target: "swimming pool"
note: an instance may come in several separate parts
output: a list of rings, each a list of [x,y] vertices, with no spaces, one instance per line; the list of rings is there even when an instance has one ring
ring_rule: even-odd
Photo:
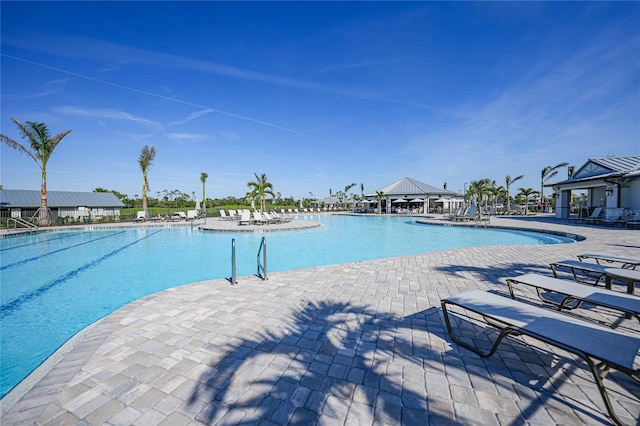
[[[56,231],[0,239],[0,257],[1,299],[0,311],[1,393],[2,397],[78,331],[133,300],[164,289],[191,282],[228,277],[231,273],[231,239],[235,239],[237,254],[237,273],[239,277],[256,273],[256,255],[262,237],[267,237],[269,272],[475,246],[496,245],[565,243],[573,240],[555,235],[488,229],[421,225],[402,217],[359,217],[327,215],[312,217],[325,226],[298,231],[259,233],[248,232],[238,233],[203,232],[189,227],[155,228],[126,228],[91,231]]]

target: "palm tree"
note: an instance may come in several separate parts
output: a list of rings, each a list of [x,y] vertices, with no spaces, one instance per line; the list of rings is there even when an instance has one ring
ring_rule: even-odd
[[[488,192],[491,196],[492,202],[492,206],[494,210],[497,208],[497,204],[498,198],[504,194],[506,190],[503,186],[497,186],[495,181],[493,181],[491,186],[487,189]]]
[[[565,162],[552,166],[547,166],[541,170],[541,184],[540,199],[541,203],[545,203],[544,196],[544,183],[548,180],[557,175],[558,169],[569,165]]]
[[[138,160],[138,164],[139,164],[143,174],[142,201],[142,210],[144,211],[145,219],[148,215],[147,202],[147,192],[150,188],[147,175],[148,169],[151,166],[157,151],[155,146],[150,148],[147,144],[142,149]]]
[[[275,193],[273,191],[273,185],[268,181],[267,177],[264,173],[259,176],[255,172],[256,182],[248,182],[247,185],[251,190],[250,194],[249,194],[252,199],[257,199],[260,203],[260,210],[262,214],[266,208],[266,196],[269,195],[273,198],[275,197]]]
[[[506,189],[507,195],[507,212],[511,211],[510,210],[510,185],[515,182],[523,178],[524,177],[523,175],[517,176],[518,177],[512,179],[510,175],[507,175],[505,178]]]
[[[485,199],[492,181],[488,178],[484,178],[476,181],[471,181],[468,192],[471,195],[476,197],[478,210],[479,214],[482,210],[481,202]],[[486,200],[485,202],[485,208],[486,206]]]
[[[517,195],[525,198],[525,215],[528,215],[528,205],[529,197],[532,195],[537,194],[540,192],[535,190],[531,188],[521,188],[523,187],[519,188],[519,192]]]
[[[351,183],[345,187],[343,195],[343,203],[346,208],[346,204],[348,195],[348,191],[352,189],[355,185],[356,187],[356,183]]]
[[[26,147],[5,135],[0,135],[0,140],[12,148],[22,152],[30,157],[37,163],[41,170],[41,204],[38,210],[38,225],[42,226],[46,226],[50,224],[47,202],[46,171],[47,164],[54,150],[58,144],[71,130],[64,131],[51,138],[48,128],[44,123],[40,123],[28,121],[24,123],[20,123],[16,118],[10,118],[18,127],[23,138],[28,139],[30,144],[29,148]]]
[[[385,195],[386,194],[382,191],[379,190],[375,192],[378,199],[378,212],[381,213],[382,213],[381,208],[381,202]]]
[[[207,177],[208,179],[208,175],[206,172],[202,172],[200,176],[200,179],[203,185],[202,202],[202,209],[206,217],[207,210],[206,207],[206,193],[205,186]]]

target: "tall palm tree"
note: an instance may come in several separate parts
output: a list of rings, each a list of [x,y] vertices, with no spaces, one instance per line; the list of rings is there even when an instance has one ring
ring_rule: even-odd
[[[208,179],[208,175],[206,172],[202,172],[200,176],[200,179],[203,185],[202,200],[202,209],[206,217],[207,210],[206,205],[206,193],[205,186],[207,177]]]
[[[48,128],[44,123],[40,123],[28,121],[23,124],[14,118],[10,118],[18,127],[23,138],[29,140],[29,148],[4,135],[0,135],[0,140],[12,148],[22,152],[32,158],[41,169],[41,204],[38,210],[38,225],[42,226],[46,226],[50,224],[49,213],[47,202],[46,169],[49,160],[58,143],[73,130],[64,131],[51,138]]]
[[[558,169],[564,167],[568,166],[568,162],[564,162],[553,166],[547,166],[542,169],[541,174],[541,182],[540,199],[541,203],[545,203],[544,196],[544,185],[546,181],[557,175]]]
[[[532,195],[537,194],[540,192],[535,190],[531,188],[525,188],[521,187],[520,189],[519,187],[519,192],[517,195],[525,198],[525,215],[528,215],[528,205],[529,197]]]
[[[505,178],[506,189],[507,195],[507,212],[511,211],[510,210],[510,185],[515,182],[523,178],[525,176],[521,175],[516,177],[512,179],[510,175],[507,175]]]
[[[384,191],[381,191],[379,190],[375,192],[378,199],[378,212],[381,213],[382,213],[381,208],[381,202],[385,195]]]
[[[259,201],[260,203],[260,210],[262,214],[266,208],[266,196],[268,195],[274,198],[275,194],[273,191],[273,185],[268,181],[267,177],[264,173],[259,176],[255,172],[256,182],[248,182],[247,185],[251,190],[250,197]]]
[[[142,149],[139,157],[138,162],[143,174],[142,201],[142,209],[144,212],[145,218],[148,217],[147,198],[147,193],[150,189],[147,173],[149,168],[152,164],[157,151],[156,146],[150,147],[146,144]]]

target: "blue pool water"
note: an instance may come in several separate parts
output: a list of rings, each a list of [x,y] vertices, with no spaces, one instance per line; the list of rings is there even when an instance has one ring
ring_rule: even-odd
[[[116,229],[92,231],[57,231],[0,239],[0,332],[1,395],[3,396],[79,330],[128,303],[151,293],[190,282],[229,277],[231,273],[231,239],[236,239],[237,276],[256,274],[257,251],[263,236],[267,239],[269,272],[474,246],[526,244],[548,244],[572,242],[567,238],[544,234],[474,228],[447,227],[416,224],[406,218],[390,217],[357,217],[328,215],[312,218],[323,223],[322,227],[296,231],[257,233],[225,233],[200,231],[189,227]]]

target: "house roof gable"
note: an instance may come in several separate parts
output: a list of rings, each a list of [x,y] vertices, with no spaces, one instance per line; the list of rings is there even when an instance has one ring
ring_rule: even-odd
[[[544,186],[553,186],[563,184],[567,184],[582,181],[612,177],[623,177],[634,178],[638,177],[640,170],[640,156],[627,156],[623,157],[607,157],[590,159],[574,173],[572,177],[566,180]]]

